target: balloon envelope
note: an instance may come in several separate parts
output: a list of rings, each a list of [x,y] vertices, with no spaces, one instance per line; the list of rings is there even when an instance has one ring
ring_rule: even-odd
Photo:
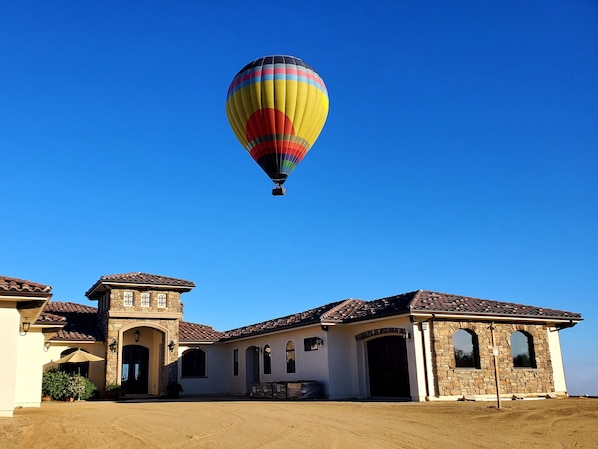
[[[296,57],[276,55],[259,58],[243,67],[234,78],[228,90],[226,105],[226,113],[234,133],[243,146],[269,177],[280,187],[305,156],[319,135],[325,123],[329,107],[329,101],[326,87],[320,76],[308,65]]]

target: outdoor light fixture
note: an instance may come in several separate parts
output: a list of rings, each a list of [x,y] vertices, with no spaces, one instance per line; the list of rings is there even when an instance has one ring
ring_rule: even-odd
[[[174,351],[175,345],[174,341],[171,340],[169,344],[168,345],[169,351],[172,352]]]
[[[50,346],[50,342],[48,341],[47,340],[44,344],[44,352],[47,352],[48,351]]]
[[[22,332],[19,333],[22,335],[26,335],[30,329],[31,323],[28,321],[23,321],[22,324]]]
[[[116,352],[117,348],[117,343],[116,339],[113,339],[111,343],[109,344],[109,348],[112,353]]]
[[[141,334],[138,328],[134,333],[134,338],[136,343],[139,342],[140,336]]]

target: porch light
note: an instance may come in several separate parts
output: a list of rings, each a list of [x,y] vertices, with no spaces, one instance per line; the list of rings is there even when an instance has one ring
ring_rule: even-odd
[[[140,336],[141,334],[138,328],[134,333],[134,339],[136,343],[139,342]]]
[[[22,324],[22,332],[19,333],[22,335],[26,335],[30,329],[31,323],[28,321],[23,321]]]
[[[44,344],[44,352],[47,352],[48,351],[50,346],[50,342],[48,341],[47,340]]]
[[[175,345],[174,341],[171,340],[169,344],[168,345],[169,351],[172,352],[174,351]]]
[[[116,352],[118,344],[117,343],[116,339],[113,339],[111,343],[109,344],[109,348],[112,353]]]

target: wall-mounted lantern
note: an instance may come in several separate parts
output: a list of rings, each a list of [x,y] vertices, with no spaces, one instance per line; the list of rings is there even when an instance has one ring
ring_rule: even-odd
[[[134,333],[134,339],[136,343],[138,343],[140,339],[141,332],[140,332],[138,328]]]
[[[44,344],[44,352],[48,352],[50,346],[50,342],[48,341],[47,340]]]
[[[168,345],[169,351],[172,353],[174,351],[175,345],[174,341],[171,340],[169,344]]]
[[[116,340],[117,339],[113,339],[111,343],[109,344],[109,348],[111,352],[115,353],[117,349],[118,344]]]
[[[31,323],[28,321],[23,321],[21,324],[21,328],[20,335],[24,336],[25,335],[27,334],[30,329]]]

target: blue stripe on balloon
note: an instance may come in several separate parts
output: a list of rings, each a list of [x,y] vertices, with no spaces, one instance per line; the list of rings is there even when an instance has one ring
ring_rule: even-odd
[[[272,64],[250,69],[242,73],[240,73],[234,78],[236,79],[248,77],[244,80],[235,85],[235,81],[235,80],[231,83],[234,87],[227,93],[227,99],[237,91],[243,88],[262,81],[283,80],[291,80],[299,82],[302,82],[315,87],[321,91],[327,96],[327,91],[323,82],[317,73],[313,71],[309,71],[313,76],[319,80],[319,83],[314,79],[304,75],[286,73],[278,74],[274,73],[265,75],[261,74],[254,77],[253,73],[258,72],[262,72],[268,69],[277,70],[286,68],[282,65],[270,65]]]

